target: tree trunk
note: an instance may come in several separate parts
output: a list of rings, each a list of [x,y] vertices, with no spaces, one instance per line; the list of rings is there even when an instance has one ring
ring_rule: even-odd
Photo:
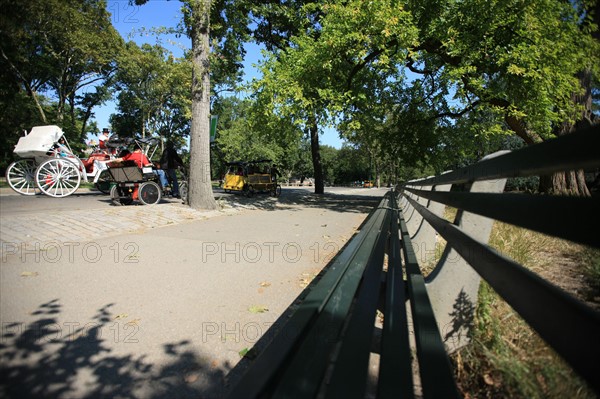
[[[27,87],[27,91],[29,95],[33,100],[39,113],[43,123],[47,123],[47,119],[44,111],[38,97],[36,92],[32,90],[28,84],[25,86]]]
[[[211,0],[194,0],[190,2],[192,8],[193,24],[191,31],[193,56],[192,103],[192,117],[190,133],[190,166],[188,199],[190,207],[197,209],[216,209],[216,204],[212,190],[210,164],[210,89],[209,66],[209,29]]]
[[[578,74],[579,81],[582,89],[581,95],[576,93],[571,97],[574,103],[583,106],[581,118],[575,125],[569,124],[564,124],[558,128],[555,133],[558,136],[571,133],[576,130],[585,127],[598,124],[598,117],[593,113],[592,82],[592,74],[591,70],[587,69]],[[562,173],[558,173],[540,178],[540,191],[545,193],[585,196],[589,197],[591,195],[586,185],[583,170],[579,170]],[[595,10],[588,9],[588,14],[593,16],[595,25],[600,24],[600,2],[596,2],[595,6]],[[596,30],[591,34],[596,41],[600,40],[600,31]]]
[[[315,188],[315,194],[324,194],[324,185],[322,167],[320,155],[319,135],[317,122],[315,117],[311,116],[309,119],[309,128],[311,143],[311,147],[312,161],[314,170]]]
[[[380,175],[379,165],[377,161],[374,162],[375,175],[375,179],[374,186],[377,186],[375,187],[380,188],[381,184],[380,179],[381,176]]]
[[[585,183],[584,170],[576,170],[578,171],[561,172],[555,173],[549,176],[542,176],[540,179],[539,191],[544,193],[558,195],[568,195],[589,197],[591,195]],[[554,130],[554,134],[559,137],[573,132],[578,129],[590,126],[595,123],[596,118],[592,111],[591,70],[581,71],[578,77],[582,88],[584,89],[582,94],[573,94],[573,102],[583,107],[581,118],[576,124],[564,123]]]

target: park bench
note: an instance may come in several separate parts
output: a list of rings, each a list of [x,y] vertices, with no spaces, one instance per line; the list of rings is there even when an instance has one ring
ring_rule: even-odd
[[[493,221],[498,220],[600,249],[600,236],[597,232],[600,207],[599,199],[504,193],[506,178],[537,175],[576,169],[600,168],[600,129],[595,127],[517,151],[494,154],[471,166],[425,179],[411,181],[388,193],[368,217],[360,230],[334,258],[288,319],[274,334],[230,391],[229,398],[291,397],[324,398],[403,397],[446,398],[459,397],[448,354],[468,343],[468,333],[481,277],[488,282],[593,389],[600,393],[600,381],[595,363],[600,357],[600,314],[487,245]],[[434,270],[425,279],[418,264],[431,261],[438,233],[448,242]],[[440,216],[446,205],[459,209],[453,224]],[[383,314],[382,327],[376,326],[378,308]],[[374,361],[378,372],[371,376],[369,370]],[[451,189],[453,185],[461,185],[462,190]]]

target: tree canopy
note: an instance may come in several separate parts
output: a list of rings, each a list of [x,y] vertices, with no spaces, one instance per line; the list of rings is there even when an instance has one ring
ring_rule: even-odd
[[[391,154],[404,162],[414,163],[418,159],[433,163],[455,163],[461,160],[447,155],[449,150],[464,157],[479,151],[483,142],[499,134],[517,134],[527,143],[534,143],[556,135],[561,126],[575,123],[586,115],[583,103],[573,98],[591,89],[580,79],[583,73],[597,78],[600,52],[595,17],[588,2],[499,0],[491,2],[482,0],[462,1],[333,1],[300,4],[298,10],[310,23],[286,39],[289,45],[283,49],[277,49],[263,67],[264,83],[274,88],[273,105],[279,112],[296,113],[296,119],[306,121],[312,106],[317,110],[317,124],[333,116],[342,121],[337,126],[348,139],[365,145],[381,158]]]
[[[54,123],[60,125],[74,144],[81,143],[89,130],[88,125],[94,107],[109,99],[111,80],[115,72],[123,41],[112,25],[104,0],[38,0],[32,1],[0,0],[0,7],[3,11],[0,17],[0,96],[4,110],[0,115],[0,122],[5,132],[0,141],[1,150],[5,160],[10,158],[12,147],[23,130],[29,130],[33,125]]]

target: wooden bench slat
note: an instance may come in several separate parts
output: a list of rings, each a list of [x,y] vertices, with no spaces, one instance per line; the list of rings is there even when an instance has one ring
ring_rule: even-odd
[[[379,227],[385,214],[381,209],[377,209],[373,215],[374,223],[369,230],[360,248],[356,253],[328,301],[296,351],[296,355],[291,360],[280,380],[279,385],[274,393],[274,397],[313,398],[318,391],[326,368],[329,364],[331,354],[345,320],[368,261],[379,235]]]
[[[289,358],[298,352],[298,347],[309,329],[321,328],[324,332],[328,326],[316,325],[317,316],[321,314],[338,288],[348,269],[352,266],[362,250],[372,243],[364,243],[371,237],[369,233],[374,229],[378,229],[376,216],[374,217],[377,210],[374,210],[360,230],[343,249],[317,283],[310,291],[290,318],[274,336],[272,340],[253,362],[252,366],[248,369],[240,380],[228,394],[228,398],[252,398],[259,397],[265,389],[274,388],[271,382],[279,372],[289,366]]]
[[[368,219],[363,228],[348,244],[341,253],[337,256],[329,269],[321,278],[317,285],[311,290],[291,317],[274,337],[270,343],[253,362],[252,367],[247,370],[243,377],[229,394],[228,398],[249,398],[258,397],[274,376],[284,365],[289,355],[313,319],[323,308],[334,291],[340,280],[367,236],[367,231],[371,229],[374,224],[374,220]]]
[[[589,234],[597,228],[598,218],[589,217],[596,214],[600,208],[600,198],[589,198],[558,196],[546,196],[519,194],[499,194],[479,193],[443,192],[419,190],[405,186],[405,190],[421,197],[504,222],[576,242],[600,248],[600,234]]]
[[[352,364],[352,367],[335,367],[326,391],[326,398],[363,398],[366,390],[369,367],[370,350],[372,346],[375,319],[381,285],[381,276],[392,212],[388,211],[384,213],[384,219],[375,244],[369,257],[356,298],[356,303],[349,318],[348,325],[343,338],[338,355],[334,362],[344,365]],[[389,201],[382,205],[389,207]]]
[[[410,303],[419,363],[419,372],[421,379],[424,398],[460,398],[449,359],[436,322],[434,313],[426,289],[424,279],[420,271],[403,215],[400,210],[400,226],[402,245],[407,275],[407,282],[411,299]]]
[[[418,185],[434,185],[464,183],[480,180],[487,180],[514,177],[521,177],[547,175],[557,172],[580,169],[594,169],[600,167],[600,157],[598,153],[600,146],[600,124],[588,128],[512,152],[497,158],[480,161],[476,164],[433,177],[419,180]]]
[[[399,236],[398,214],[396,211],[391,221],[391,235],[389,241],[388,268],[386,282],[386,296],[382,334],[379,375],[377,397],[383,399],[394,398],[414,398],[414,386],[406,307],[406,291],[402,268],[400,252],[401,248]],[[397,211],[397,203],[392,205]]]

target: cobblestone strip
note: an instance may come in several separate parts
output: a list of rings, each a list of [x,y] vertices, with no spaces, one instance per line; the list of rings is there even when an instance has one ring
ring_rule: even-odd
[[[0,231],[0,255],[17,247],[22,245],[33,244],[43,247],[45,243],[61,243],[86,241],[129,233],[141,233],[148,229],[204,219],[211,217],[236,212],[232,207],[219,211],[198,211],[178,205],[161,205],[160,209],[156,207],[140,207],[136,206],[113,208],[102,210],[96,209],[91,212],[87,211],[59,211],[45,213],[43,219],[38,215],[3,216]]]

